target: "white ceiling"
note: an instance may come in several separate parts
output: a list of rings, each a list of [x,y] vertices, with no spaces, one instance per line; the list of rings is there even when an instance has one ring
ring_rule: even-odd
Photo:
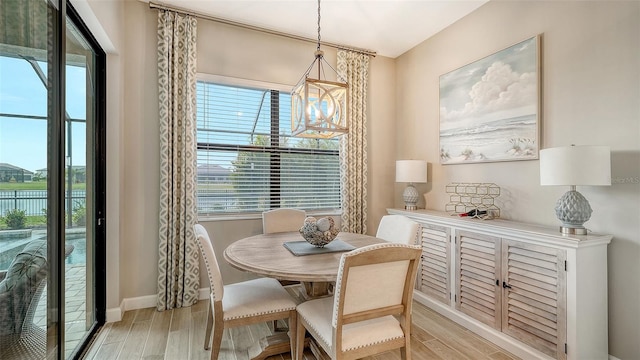
[[[375,51],[380,55],[395,58],[484,4],[489,0],[322,0],[321,5],[321,37],[323,41]],[[317,38],[317,1],[313,0],[160,0],[156,3],[189,10],[199,13],[265,28],[315,39]]]

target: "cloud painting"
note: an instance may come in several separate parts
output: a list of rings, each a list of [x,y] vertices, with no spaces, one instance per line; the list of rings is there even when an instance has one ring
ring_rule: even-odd
[[[539,134],[538,117],[539,104],[538,37],[533,37],[440,77],[440,159],[442,164],[521,160],[538,159]]]

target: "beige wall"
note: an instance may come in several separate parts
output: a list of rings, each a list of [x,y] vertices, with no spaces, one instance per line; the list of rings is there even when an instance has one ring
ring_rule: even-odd
[[[418,186],[419,192],[427,192],[427,207],[442,210],[448,199],[443,187],[451,181],[494,182],[503,188],[499,203],[505,217],[520,221],[557,226],[552,206],[566,189],[539,186],[538,161],[528,161],[440,166],[438,161],[438,79],[440,75],[536,34],[543,34],[543,117],[541,134],[544,147],[578,144],[611,145],[613,186],[579,189],[591,202],[594,212],[587,226],[596,232],[614,234],[614,239],[609,248],[609,330],[610,354],[622,359],[634,359],[640,352],[637,336],[640,331],[640,173],[640,57],[640,2],[593,1],[515,2],[492,1],[395,60],[382,57],[372,58],[370,78],[368,142],[369,156],[369,233],[373,233],[386,207],[401,206],[402,185],[394,182],[395,159],[422,158],[430,162],[429,182]],[[93,1],[88,2],[113,46],[108,56],[107,193],[107,308],[117,307],[123,299],[154,295],[156,291],[157,265],[158,186],[155,180],[159,173],[156,73],[156,12],[140,1]],[[198,30],[198,66],[200,72],[293,85],[312,60],[313,45],[200,20]],[[260,219],[203,222],[214,237],[219,251],[234,240],[261,232]],[[222,270],[227,283],[251,276],[225,266]],[[335,51],[327,48],[327,59],[335,59]]]
[[[452,70],[537,34],[543,35],[543,115],[541,135],[543,148],[570,145],[610,145],[612,150],[612,187],[579,187],[594,209],[591,220],[585,225],[595,232],[614,234],[614,239],[609,248],[609,332],[610,354],[621,359],[636,359],[640,353],[640,216],[640,3],[608,1],[491,1],[474,12],[396,59],[398,136],[396,150],[398,158],[423,158],[431,163],[430,182],[418,189],[428,193],[428,208],[443,210],[448,198],[444,186],[451,182],[493,182],[501,187],[502,193],[498,199],[503,217],[525,222],[558,226],[553,209],[556,201],[566,189],[558,187],[540,187],[539,182],[539,161],[528,161],[440,166],[438,146],[439,110],[438,90],[439,76]],[[396,187],[395,206],[401,206],[400,187]]]
[[[123,147],[124,98],[125,94],[124,75],[124,59],[123,55],[125,41],[124,26],[124,2],[117,1],[107,2],[99,0],[71,0],[72,4],[106,54],[107,68],[107,93],[106,99],[107,117],[106,122],[107,154],[106,163],[107,171],[106,188],[107,195],[106,210],[106,252],[107,264],[106,269],[107,293],[106,305],[108,309],[117,308],[122,300],[120,289],[120,239],[122,239],[121,224],[123,189],[121,185],[124,181],[123,172],[124,162],[122,161]]]
[[[156,181],[159,171],[159,159],[156,43],[157,11],[149,9],[147,4],[135,1],[125,3],[125,26],[127,37],[124,54],[126,64],[124,71],[126,81],[124,106],[125,112],[123,136],[124,147],[123,168],[126,181],[122,184],[123,200],[121,211],[122,236],[120,240],[120,296],[124,299],[156,294],[158,207],[159,187]],[[313,59],[315,44],[275,36],[203,20],[198,20],[198,72],[294,86]],[[388,164],[393,158],[395,127],[389,121],[394,115],[393,97],[394,91],[394,60],[377,56],[372,61],[370,75],[372,84],[376,84],[369,95],[369,107],[380,115],[370,115],[370,164]],[[200,219],[216,240],[216,249],[219,257],[226,246],[237,239],[262,232],[261,219],[255,219],[217,221]],[[379,219],[392,202],[391,185],[389,180],[383,188],[375,182],[369,183],[370,205],[370,232],[375,231]],[[220,263],[226,282],[236,282],[250,276]],[[372,165],[369,170],[370,178],[390,178],[388,174],[394,168]],[[324,48],[327,60],[335,66],[336,49]],[[204,285],[206,277],[201,274]]]

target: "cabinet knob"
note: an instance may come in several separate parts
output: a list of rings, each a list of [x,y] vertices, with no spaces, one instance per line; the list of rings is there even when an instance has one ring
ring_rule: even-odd
[[[503,288],[507,288],[511,289],[511,286],[507,284],[507,283],[503,281],[503,285],[502,283]]]

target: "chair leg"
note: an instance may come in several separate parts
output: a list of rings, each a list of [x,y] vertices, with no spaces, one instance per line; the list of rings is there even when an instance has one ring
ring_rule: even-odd
[[[213,325],[213,314],[212,305],[210,304],[208,308],[206,325],[205,338],[204,349],[206,350],[210,350],[211,348],[211,333]]]
[[[401,359],[404,360],[410,360],[412,359],[411,352],[410,340],[407,340],[405,346],[401,348],[400,349]]]
[[[215,301],[212,306],[213,314],[213,336],[211,354],[211,360],[217,360],[219,355],[220,351],[224,328],[224,318],[222,305],[222,301]]]
[[[297,349],[298,340],[297,339],[298,334],[297,333],[297,312],[295,309],[289,313],[289,317],[288,321],[289,329],[288,335],[289,335],[291,351],[291,359],[294,360],[296,359]],[[304,337],[302,341],[304,348]]]
[[[222,319],[214,322],[213,335],[213,342],[211,352],[211,360],[217,360],[220,352],[221,344],[223,336],[224,326]]]
[[[304,348],[306,329],[302,322],[302,318],[296,314],[296,318],[295,335],[295,349],[296,347],[295,356],[295,360],[302,360],[303,358]]]

